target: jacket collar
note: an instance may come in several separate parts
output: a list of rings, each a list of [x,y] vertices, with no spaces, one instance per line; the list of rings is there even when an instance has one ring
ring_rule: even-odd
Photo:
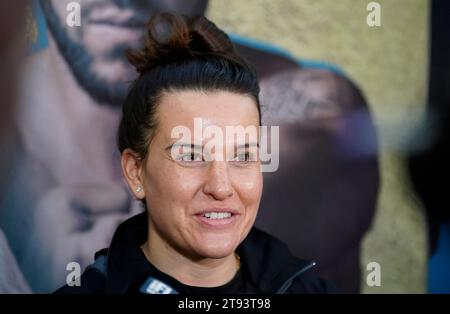
[[[237,249],[237,253],[241,256],[241,260],[249,277],[262,293],[276,293],[281,292],[282,287],[295,277],[315,265],[315,263],[297,258],[293,256],[287,246],[282,242],[276,238],[254,227],[246,238]]]
[[[140,278],[150,271],[150,267],[140,247],[146,241],[147,235],[147,226],[148,222],[146,213],[145,212],[132,217],[120,224],[115,233],[107,253],[106,280],[106,293],[112,293],[117,294],[124,293],[134,281]]]
[[[236,250],[241,259],[241,264],[252,283],[263,293],[273,293],[282,292],[283,288],[295,277],[312,266],[313,263],[294,257],[285,244],[272,236],[258,229],[253,227],[246,238]],[[145,277],[150,271],[150,266],[140,247],[146,240],[148,233],[148,215],[144,212],[128,219],[117,228],[107,254],[106,293],[124,293],[135,281]]]

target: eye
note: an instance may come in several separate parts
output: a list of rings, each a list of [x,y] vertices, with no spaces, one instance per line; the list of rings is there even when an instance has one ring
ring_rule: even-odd
[[[232,161],[241,163],[245,163],[249,162],[256,161],[255,155],[251,153],[247,151],[247,152],[238,153],[233,159]]]
[[[237,156],[237,161],[242,161],[240,162],[244,161],[246,162],[250,160],[250,154],[248,152],[244,152],[246,153],[240,154]]]
[[[197,153],[193,152],[189,153],[182,154],[180,160],[184,162],[199,162],[203,161],[202,154]]]

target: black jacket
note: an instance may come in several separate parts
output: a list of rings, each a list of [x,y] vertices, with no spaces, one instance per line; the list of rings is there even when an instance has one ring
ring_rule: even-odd
[[[237,249],[243,269],[254,286],[262,293],[335,293],[336,291],[333,286],[321,279],[314,277],[311,269],[315,263],[299,259],[292,255],[286,245],[277,239],[258,229],[252,228],[249,234]],[[119,226],[114,235],[109,249],[103,249],[95,254],[95,263],[87,267],[80,280],[82,286],[65,286],[56,291],[56,293],[71,293],[100,294],[109,293],[116,294],[127,293],[136,286],[136,282],[145,280],[147,261],[140,248],[147,238],[147,228],[148,222],[146,212],[130,218]]]

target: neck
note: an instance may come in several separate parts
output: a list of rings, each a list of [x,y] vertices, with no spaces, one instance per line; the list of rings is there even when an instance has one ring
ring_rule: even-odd
[[[190,257],[183,255],[166,242],[162,238],[153,228],[149,228],[149,235],[147,240],[141,247],[145,255],[152,265],[162,272],[174,278],[185,285],[201,287],[215,287],[223,285],[229,282],[234,277],[240,266],[239,260],[237,256],[234,252],[224,258]]]

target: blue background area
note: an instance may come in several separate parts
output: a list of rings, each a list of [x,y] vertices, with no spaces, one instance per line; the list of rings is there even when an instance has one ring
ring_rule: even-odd
[[[441,226],[437,249],[431,257],[428,264],[428,293],[450,293],[450,221],[448,221]]]
[[[44,49],[48,47],[48,43],[47,30],[45,19],[42,12],[39,2],[36,0],[32,0],[32,13],[36,23],[37,29],[37,39],[31,46],[31,51],[32,53]]]

